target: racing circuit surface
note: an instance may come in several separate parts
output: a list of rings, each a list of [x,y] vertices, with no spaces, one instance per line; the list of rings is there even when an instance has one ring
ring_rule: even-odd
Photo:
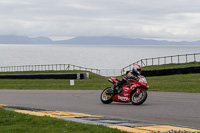
[[[177,126],[192,128],[196,129],[200,129],[200,93],[187,93],[165,92],[148,92],[148,97],[145,103],[141,105],[137,106],[130,103],[118,103],[114,102],[108,105],[101,103],[100,98],[101,90],[0,90],[0,104],[16,105],[19,106],[35,108],[54,110],[61,111],[68,111],[80,113],[85,113],[95,115],[99,115],[114,118],[133,121],[146,122],[153,124]]]

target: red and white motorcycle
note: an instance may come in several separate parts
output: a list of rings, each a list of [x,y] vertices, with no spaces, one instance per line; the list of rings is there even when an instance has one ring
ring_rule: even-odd
[[[133,105],[139,105],[143,103],[144,103],[147,98],[147,90],[150,88],[148,87],[146,79],[142,76],[137,76],[139,77],[139,81],[137,82],[136,80],[132,79],[128,79],[128,81],[122,85],[123,89],[122,92],[114,91],[113,92],[113,87],[109,87],[103,90],[100,97],[101,101],[105,104],[108,104],[114,101],[117,102],[132,102]],[[116,78],[109,78],[109,80],[107,80],[113,84],[117,83],[119,80]]]

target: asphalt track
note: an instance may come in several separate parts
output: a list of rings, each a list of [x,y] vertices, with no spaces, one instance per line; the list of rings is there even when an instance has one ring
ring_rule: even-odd
[[[139,106],[135,106],[130,103],[112,103],[107,105],[101,103],[100,98],[101,91],[97,90],[0,90],[0,104],[16,105],[21,106],[35,108],[48,109],[53,110],[64,111],[68,111],[80,113],[86,113],[94,115],[99,115],[122,119],[146,122],[154,124],[166,125],[186,127],[196,129],[200,129],[200,93],[184,93],[162,92],[148,92],[148,96],[147,100],[144,104]]]

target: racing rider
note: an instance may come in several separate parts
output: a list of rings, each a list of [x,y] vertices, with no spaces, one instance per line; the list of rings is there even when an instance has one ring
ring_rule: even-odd
[[[113,91],[116,92],[116,88],[118,85],[119,90],[118,88],[118,93],[122,93],[123,88],[122,85],[127,82],[128,79],[134,79],[137,83],[139,81],[139,77],[137,76],[143,77],[141,74],[140,76],[141,72],[141,66],[137,64],[134,64],[133,67],[132,71],[127,71],[127,72],[126,76],[122,78],[116,83],[115,83],[113,87]]]

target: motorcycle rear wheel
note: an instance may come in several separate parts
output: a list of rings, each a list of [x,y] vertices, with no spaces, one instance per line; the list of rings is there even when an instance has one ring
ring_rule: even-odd
[[[100,98],[102,102],[102,103],[106,104],[110,104],[113,100],[112,101],[113,96],[113,91],[111,87],[107,87],[109,88],[104,89],[101,94]],[[110,93],[110,94],[106,94],[109,93]],[[112,94],[111,94],[111,93],[112,93]]]
[[[136,90],[131,96],[131,101],[133,105],[140,105],[146,101],[147,97],[147,90],[141,89],[140,93],[138,94]]]

